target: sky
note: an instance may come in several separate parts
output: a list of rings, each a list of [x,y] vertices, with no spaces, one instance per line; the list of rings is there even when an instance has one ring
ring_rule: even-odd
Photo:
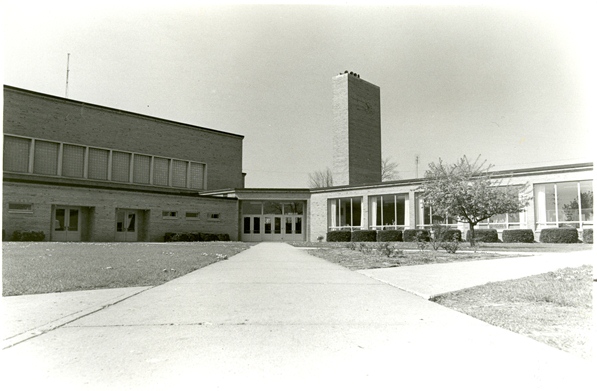
[[[332,167],[333,145],[332,78],[348,69],[381,88],[382,156],[398,164],[399,179],[421,178],[430,162],[454,162],[464,155],[486,159],[497,170],[594,161],[595,106],[594,85],[594,22],[591,11],[573,2],[543,3],[518,2],[500,6],[477,3],[378,3],[367,6],[344,2],[304,5],[282,4],[234,4],[216,5],[187,1],[104,1],[100,2],[60,1],[47,2],[1,0],[3,84],[63,97],[67,95],[66,74],[68,57],[68,98],[218,130],[244,135],[243,171],[247,173],[246,187],[258,188],[308,187],[308,173]]]

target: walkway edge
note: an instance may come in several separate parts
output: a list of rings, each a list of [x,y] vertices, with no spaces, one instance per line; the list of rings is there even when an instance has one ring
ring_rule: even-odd
[[[155,287],[153,286],[147,287],[140,287],[134,290],[133,292],[121,295],[105,301],[101,303],[76,312],[53,321],[41,326],[16,335],[3,340],[1,349],[4,350],[35,337],[42,335],[79,319],[99,311],[105,308],[116,304]]]

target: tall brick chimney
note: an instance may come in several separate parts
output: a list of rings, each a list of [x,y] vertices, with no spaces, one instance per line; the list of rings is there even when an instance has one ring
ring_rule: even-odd
[[[345,72],[333,78],[334,149],[334,162],[333,175],[334,185],[354,185],[381,182],[381,127],[380,104],[380,88],[360,78],[359,74]]]

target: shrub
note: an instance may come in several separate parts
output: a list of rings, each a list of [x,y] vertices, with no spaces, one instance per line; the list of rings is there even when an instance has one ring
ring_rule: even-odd
[[[475,237],[475,241],[489,243],[494,243],[499,242],[497,230],[495,229],[474,229]],[[470,229],[466,236],[466,241],[470,241]]]
[[[202,233],[201,235],[203,239],[203,241],[218,241],[218,235],[216,234],[206,233]]]
[[[453,253],[452,254],[456,253],[459,248],[460,244],[460,241],[455,239],[457,238],[455,236],[454,240],[441,242],[440,247],[444,249],[449,253]]]
[[[164,241],[166,242],[170,242],[175,241],[174,239],[176,235],[176,233],[168,232],[164,234]]]
[[[381,231],[377,231],[377,238],[376,238],[378,242],[389,242],[402,241],[403,239],[402,231],[398,230],[379,230]]]
[[[419,236],[420,240],[425,241],[429,241],[430,239],[430,234],[428,230],[422,229],[405,229],[403,233],[403,240],[406,242],[413,242],[417,241],[417,234],[419,234]]]
[[[230,236],[227,234],[216,234],[195,232],[191,233],[174,233],[170,232],[164,234],[164,242],[186,242],[209,241],[230,241]]]
[[[462,239],[462,233],[461,231],[457,229],[443,228],[440,232],[439,237],[439,241],[455,241],[453,240],[461,241]],[[456,238],[454,236],[456,235]]]
[[[540,231],[540,241],[543,243],[578,243],[578,232],[576,228],[547,228]]]
[[[502,241],[505,243],[534,243],[534,233],[532,229],[510,229],[508,230],[503,230],[502,235]]]
[[[377,238],[377,234],[376,231],[372,230],[362,230],[358,231],[353,231],[351,234],[351,241],[354,242],[375,242]]]
[[[16,230],[12,233],[11,240],[14,241],[44,241],[45,237],[45,235],[43,231],[28,231]]]
[[[229,241],[231,240],[229,235],[227,234],[219,234],[217,235],[218,241]]]
[[[593,229],[584,229],[583,232],[583,241],[584,243],[593,244]]]
[[[329,242],[350,242],[351,240],[351,232],[349,231],[331,231],[327,233],[326,237],[326,241]]]

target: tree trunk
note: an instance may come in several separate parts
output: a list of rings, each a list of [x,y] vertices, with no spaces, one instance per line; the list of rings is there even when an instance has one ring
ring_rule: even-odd
[[[473,245],[474,247],[475,242],[474,233],[474,224],[470,222],[469,223],[469,228],[470,232],[469,237],[469,242],[472,248]]]

